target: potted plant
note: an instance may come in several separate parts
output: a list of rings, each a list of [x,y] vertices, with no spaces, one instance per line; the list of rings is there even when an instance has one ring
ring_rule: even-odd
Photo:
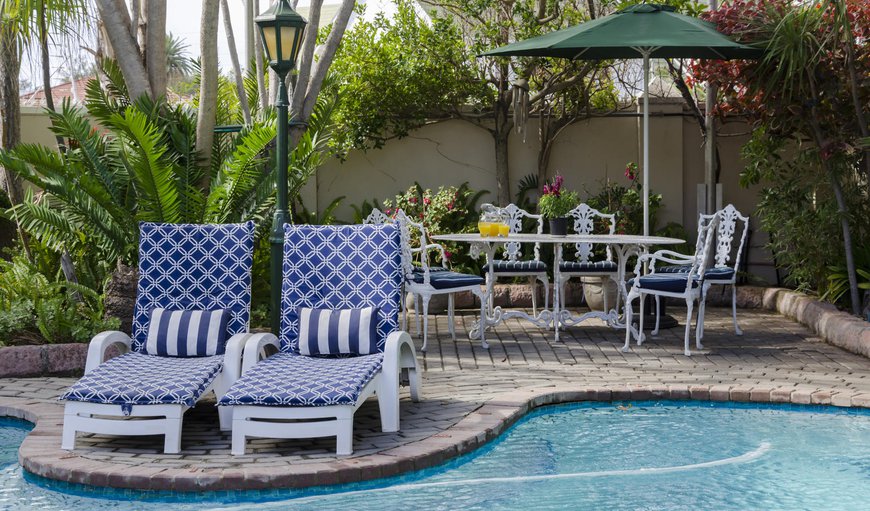
[[[538,207],[539,211],[545,218],[549,220],[550,228],[550,234],[555,235],[563,236],[567,234],[567,216],[570,211],[578,205],[580,201],[577,193],[573,191],[566,191],[562,189],[563,179],[562,175],[556,175],[551,183],[544,184],[543,193],[539,200]]]

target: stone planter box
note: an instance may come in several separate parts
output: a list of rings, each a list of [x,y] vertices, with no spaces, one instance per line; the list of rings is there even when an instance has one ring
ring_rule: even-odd
[[[0,378],[50,376],[79,376],[83,374],[87,357],[88,343],[66,343],[62,344],[33,345],[4,347],[0,348]],[[108,359],[120,354],[115,347],[108,350]]]

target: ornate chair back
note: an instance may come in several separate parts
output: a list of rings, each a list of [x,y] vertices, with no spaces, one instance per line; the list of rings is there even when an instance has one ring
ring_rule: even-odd
[[[529,219],[533,220],[536,225],[535,234],[543,234],[543,216],[539,214],[533,214],[526,211],[512,203],[505,207],[499,207],[488,203],[481,206],[481,211],[485,213],[491,212],[499,215],[507,219],[510,233],[522,233],[524,220]],[[507,260],[516,261],[520,259],[522,255],[522,244],[519,242],[509,242],[504,244],[503,251],[504,255]],[[540,243],[534,243],[534,261],[540,261]]]
[[[574,233],[581,235],[585,235],[594,234],[596,230],[596,221],[600,222],[603,221],[607,227],[608,234],[615,234],[616,226],[615,214],[605,214],[591,207],[584,203],[582,203],[569,212],[569,217],[573,219]],[[591,262],[593,244],[587,243],[579,242],[575,244],[575,254],[578,262],[585,263]],[[606,251],[606,261],[612,261],[612,254],[609,245]]]

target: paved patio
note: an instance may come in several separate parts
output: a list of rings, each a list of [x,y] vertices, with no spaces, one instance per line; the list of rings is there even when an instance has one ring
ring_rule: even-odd
[[[705,349],[688,358],[682,355],[682,327],[667,330],[628,353],[621,353],[622,333],[591,322],[565,331],[562,342],[553,343],[551,334],[514,319],[505,323],[489,335],[489,351],[464,336],[474,319],[473,314],[458,315],[457,342],[449,338],[445,315],[430,319],[429,352],[423,355],[424,400],[413,404],[403,393],[401,433],[380,433],[376,402],[367,402],[356,415],[354,455],[336,459],[333,439],[297,441],[250,440],[247,456],[234,457],[229,454],[229,434],[219,432],[213,403],[201,403],[186,416],[181,455],[161,455],[162,437],[112,438],[101,436],[80,437],[75,453],[59,450],[62,407],[54,399],[73,378],[0,379],[0,414],[39,418],[39,425],[23,444],[20,455],[25,468],[46,477],[97,485],[183,491],[210,489],[294,487],[336,483],[387,476],[432,465],[473,449],[497,435],[531,407],[546,403],[576,400],[610,400],[662,398],[807,403],[870,407],[870,360],[822,342],[801,325],[768,310],[741,310],[739,315],[745,335],[734,336],[729,310],[710,308],[706,323]]]

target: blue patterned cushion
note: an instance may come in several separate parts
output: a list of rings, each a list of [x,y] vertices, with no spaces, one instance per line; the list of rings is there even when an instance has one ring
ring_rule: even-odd
[[[732,268],[724,267],[716,267],[705,270],[705,279],[710,280],[724,280],[730,282],[734,275],[734,271]],[[656,268],[656,273],[688,273],[692,270],[690,265],[673,265],[669,266],[665,266],[660,268]]]
[[[356,355],[377,353],[377,307],[368,307],[361,309],[332,310],[304,308],[300,308],[299,349],[300,353],[307,356],[350,354]]]
[[[586,262],[568,261],[564,261],[559,264],[560,271],[568,273],[575,272],[581,273],[582,272],[617,272],[617,265],[615,262],[607,261]]]
[[[543,272],[547,270],[546,262],[532,260],[528,261],[497,260],[493,260],[493,270],[495,273],[504,272]],[[484,266],[484,270],[488,267]]]
[[[355,404],[363,388],[381,368],[383,357],[381,353],[355,357],[337,358],[309,357],[292,353],[278,353],[258,363],[236,382],[220,400],[219,405],[323,406]]]
[[[430,273],[429,283],[435,289],[449,289],[483,284],[484,280],[481,276],[466,274],[450,271],[441,271],[439,272]],[[420,284],[424,282],[424,273],[415,273],[414,278],[414,282]]]
[[[145,353],[153,355],[164,356],[195,357],[221,355],[225,352],[226,333],[229,313],[223,309],[212,311],[174,311],[158,308],[152,311],[145,348]]]
[[[640,277],[640,288],[659,291],[681,293],[685,291],[687,287],[687,275],[681,274],[664,274],[656,273]],[[698,287],[698,278],[692,279],[692,287]],[[636,279],[634,278],[629,280],[628,285],[633,286]]]
[[[133,405],[173,404],[192,406],[201,396],[221,369],[223,362],[223,356],[181,358],[155,356],[138,353],[127,354],[108,360],[80,379],[59,398],[63,400],[78,401],[121,405],[128,414]]]
[[[298,352],[299,313],[301,308],[332,309],[347,309],[377,307],[377,351],[382,351],[387,335],[398,328],[398,313],[400,305],[400,242],[398,226],[392,224],[377,225],[324,226],[304,225],[285,225],[281,323],[280,338],[282,351]]]
[[[177,310],[208,310],[227,309],[230,313],[226,334],[232,335],[248,330],[251,296],[251,276],[254,228],[254,223],[214,225],[144,223],[140,224],[139,257],[139,278],[133,325],[133,351],[144,352],[151,312],[157,308]]]

